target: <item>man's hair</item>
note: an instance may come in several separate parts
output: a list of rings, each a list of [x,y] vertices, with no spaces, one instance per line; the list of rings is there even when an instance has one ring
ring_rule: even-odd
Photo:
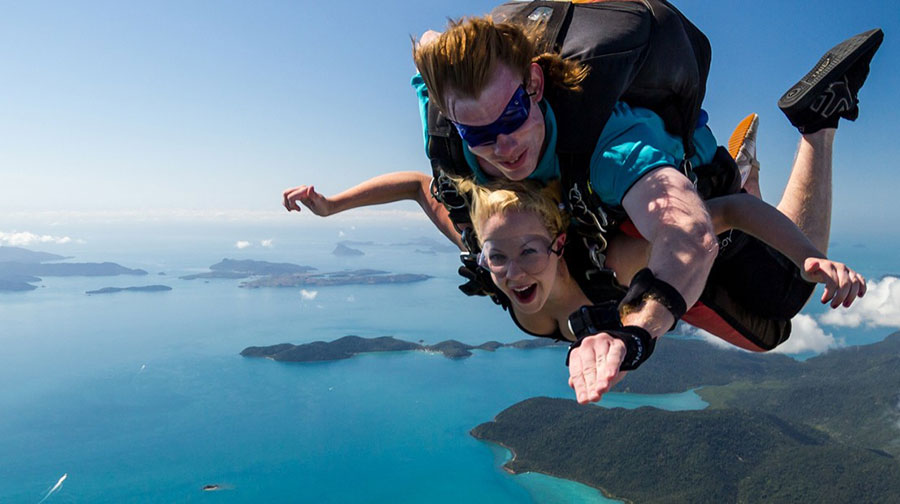
[[[456,180],[460,192],[467,192],[470,196],[470,217],[480,241],[482,234],[482,226],[487,220],[495,215],[513,212],[535,212],[551,236],[556,236],[565,230],[569,221],[568,216],[560,209],[561,199],[560,183],[555,180],[545,186],[533,180],[510,181],[506,180],[490,182],[486,185],[477,185],[470,179]]]
[[[539,53],[539,41],[542,30],[539,25],[529,28],[510,23],[495,23],[490,16],[457,20],[449,22],[447,29],[437,38],[424,44],[414,44],[413,55],[416,66],[421,74],[429,92],[430,103],[437,106],[444,112],[448,92],[455,92],[467,97],[478,98],[490,79],[498,64],[504,64],[522,77],[523,82],[527,85],[530,63],[535,62],[541,66],[545,77],[545,86],[554,85],[577,91],[590,69],[574,60],[566,60],[556,53]]]

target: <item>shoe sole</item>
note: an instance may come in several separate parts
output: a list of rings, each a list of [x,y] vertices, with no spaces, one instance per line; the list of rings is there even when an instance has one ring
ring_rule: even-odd
[[[758,115],[754,113],[747,116],[737,125],[730,138],[728,144],[728,150],[732,158],[737,158],[739,151],[745,140],[750,129],[754,122],[758,120]]]
[[[862,33],[848,39],[829,50],[807,74],[779,99],[778,106],[789,116],[797,111],[807,108],[812,100],[824,91],[826,86],[848,71],[851,66],[863,55],[878,48],[883,40],[883,31],[877,28]]]

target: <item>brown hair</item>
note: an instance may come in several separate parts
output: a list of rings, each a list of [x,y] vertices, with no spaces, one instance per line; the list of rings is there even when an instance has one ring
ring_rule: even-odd
[[[489,218],[495,215],[512,212],[536,212],[551,236],[555,236],[564,231],[569,221],[568,215],[560,209],[561,199],[560,183],[555,180],[545,186],[533,180],[509,181],[495,181],[483,186],[475,184],[471,179],[455,180],[460,191],[470,193],[470,217],[480,242],[482,226]]]
[[[543,25],[533,24],[526,28],[512,23],[496,23],[489,16],[450,21],[445,31],[434,40],[424,44],[414,44],[413,53],[414,61],[426,84],[431,102],[444,111],[447,93],[451,91],[477,99],[485,87],[498,64],[504,64],[522,76],[523,82],[527,85],[530,64],[534,62],[541,66],[547,84],[559,86],[575,91],[580,90],[580,84],[588,74],[589,69],[576,61],[564,59],[557,53],[539,53],[539,41]]]

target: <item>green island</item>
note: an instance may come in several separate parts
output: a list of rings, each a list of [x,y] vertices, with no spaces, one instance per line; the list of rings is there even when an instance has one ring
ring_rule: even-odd
[[[68,258],[54,254],[32,251],[18,247],[1,246],[0,251],[0,291],[22,292],[37,289],[33,284],[41,281],[42,277],[103,276],[134,275],[139,276],[148,274],[144,270],[127,268],[113,262],[93,263],[78,263],[48,262],[63,260]]]
[[[85,293],[89,295],[102,294],[108,294],[122,292],[157,292],[172,291],[171,287],[163,285],[150,285],[146,286],[116,287],[106,287],[96,290],[86,291]]]
[[[475,346],[465,344],[455,340],[448,340],[432,345],[423,345],[402,340],[387,336],[372,338],[367,338],[351,335],[329,342],[319,341],[298,345],[287,343],[261,347],[247,347],[240,354],[246,357],[257,357],[286,362],[308,362],[331,361],[345,359],[364,353],[408,351],[424,351],[440,353],[446,357],[454,359],[470,357],[473,350],[495,351],[497,348],[506,347],[525,349],[559,345],[556,341],[549,339],[534,339],[505,344],[494,341]]]
[[[721,349],[696,341],[662,339],[655,355],[640,370],[629,374],[616,390],[644,393],[678,392],[705,385],[697,393],[711,405],[706,410],[673,412],[644,407],[633,410],[608,409],[564,399],[534,398],[515,404],[471,431],[473,437],[503,445],[515,454],[505,467],[513,473],[535,471],[576,481],[601,489],[607,496],[632,502],[814,502],[819,503],[896,502],[900,491],[900,355],[900,331],[875,344],[843,348],[800,362],[778,355],[760,355]]]
[[[360,269],[321,273],[313,273],[317,268],[290,263],[277,263],[253,260],[236,260],[227,258],[209,267],[211,271],[178,277],[182,280],[211,279],[243,279],[255,277],[239,284],[240,288],[281,287],[316,287],[346,285],[402,284],[423,281],[433,277],[422,274],[395,274],[385,271],[370,269]]]

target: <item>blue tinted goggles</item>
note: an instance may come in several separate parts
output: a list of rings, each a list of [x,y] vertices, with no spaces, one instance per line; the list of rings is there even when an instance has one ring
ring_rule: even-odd
[[[456,128],[462,138],[469,146],[474,147],[490,144],[495,142],[498,135],[512,133],[521,127],[527,120],[529,116],[531,103],[530,96],[521,84],[515,92],[499,118],[490,124],[481,126],[470,126],[454,122]]]

